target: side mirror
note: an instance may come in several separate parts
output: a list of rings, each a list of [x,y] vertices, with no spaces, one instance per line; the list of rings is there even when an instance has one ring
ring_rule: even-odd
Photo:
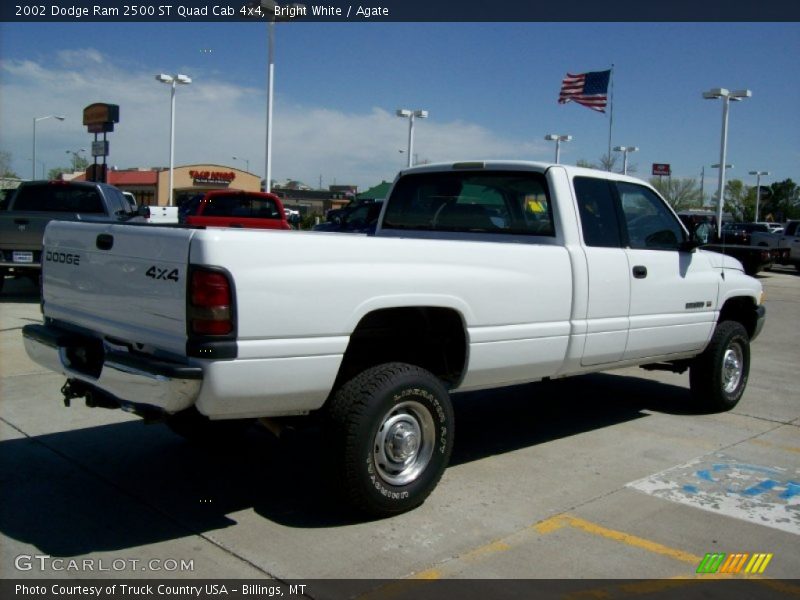
[[[138,216],[144,217],[145,218],[149,218],[150,216],[150,210],[148,206],[146,205],[142,205],[138,207],[137,212]]]
[[[682,252],[693,252],[704,243],[702,241],[695,239],[688,239],[679,243],[678,250]]]

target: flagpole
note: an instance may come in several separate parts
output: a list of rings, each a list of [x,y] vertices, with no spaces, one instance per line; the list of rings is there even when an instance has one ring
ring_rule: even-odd
[[[609,76],[610,82],[610,118],[609,123],[608,146],[608,151],[607,155],[608,159],[608,171],[611,171],[611,156],[612,138],[613,116],[613,74],[614,64],[612,63]]]

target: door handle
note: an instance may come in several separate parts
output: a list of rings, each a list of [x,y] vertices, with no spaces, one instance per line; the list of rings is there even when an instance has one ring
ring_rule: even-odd
[[[647,267],[640,265],[638,265],[633,267],[632,271],[634,278],[641,279],[646,278],[647,274]]]

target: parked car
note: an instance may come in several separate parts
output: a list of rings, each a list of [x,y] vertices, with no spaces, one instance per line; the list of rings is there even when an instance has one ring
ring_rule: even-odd
[[[195,214],[205,194],[196,194],[181,204],[178,208],[178,223],[185,223],[188,216]]]
[[[42,247],[45,228],[52,220],[69,221],[100,221],[106,223],[145,222],[139,212],[132,209],[120,190],[108,184],[92,182],[58,181],[28,181],[21,184],[11,198],[8,208],[0,213],[0,291],[6,275],[23,275],[38,279],[42,263]]]
[[[329,221],[316,225],[312,230],[319,231],[359,233],[366,233],[374,230],[383,205],[383,201],[370,201],[357,204],[351,207],[343,209]]]
[[[261,192],[252,192],[237,190],[215,190],[206,193],[200,202],[195,213],[186,217],[186,224],[193,225],[266,229],[280,229],[287,230],[292,229],[286,218],[282,203],[276,194]]]
[[[762,225],[766,225],[771,233],[775,234],[782,233],[784,228],[783,224],[771,222],[756,222],[756,224]]]
[[[767,223],[743,222],[736,222],[724,225],[722,231],[722,241],[726,243],[733,243],[757,246],[764,246],[772,248],[779,246],[779,237],[772,233]]]
[[[779,250],[765,247],[755,247],[747,243],[743,243],[744,236],[736,233],[736,230],[727,227],[733,223],[723,223],[723,232],[729,232],[726,241],[721,241],[716,232],[716,213],[712,211],[685,210],[677,213],[692,237],[700,243],[703,249],[708,250],[736,258],[742,264],[745,271],[748,275],[754,276],[764,269],[768,269],[778,259]]]
[[[800,221],[789,221],[786,225],[783,233],[781,239],[782,246],[789,249],[789,256],[779,261],[782,264],[793,264],[796,269],[800,271]]]

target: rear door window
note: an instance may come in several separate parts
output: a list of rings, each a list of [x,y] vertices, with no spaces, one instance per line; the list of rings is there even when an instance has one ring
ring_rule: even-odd
[[[619,222],[616,207],[616,203],[610,182],[604,179],[588,177],[575,177],[573,181],[580,215],[584,242],[587,246],[617,248],[621,247],[622,243]]]
[[[545,179],[541,174],[529,172],[466,171],[462,172],[455,171],[448,173],[425,173],[406,175],[397,182],[390,198],[382,226],[384,229],[547,236],[555,235],[550,199]]]

